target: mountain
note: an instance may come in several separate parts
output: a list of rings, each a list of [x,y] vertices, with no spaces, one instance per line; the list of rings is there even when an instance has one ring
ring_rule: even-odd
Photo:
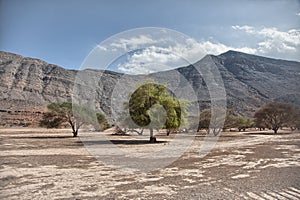
[[[150,78],[162,83],[166,83],[177,96],[186,98],[195,103],[194,107],[199,104],[201,109],[208,107],[210,104],[213,96],[210,87],[215,77],[205,78],[203,72],[204,66],[215,66],[222,79],[226,91],[227,107],[232,108],[241,114],[251,116],[255,110],[266,102],[277,101],[291,103],[300,106],[300,62],[272,59],[243,53],[234,51],[229,51],[218,56],[208,55],[203,59],[193,65],[162,72],[154,73],[148,76],[119,74],[115,72],[88,69],[83,71],[67,70],[59,66],[47,63],[38,59],[29,58],[6,52],[0,52],[0,125],[31,125],[35,126],[49,103],[54,102],[71,101],[73,94],[74,99],[88,104],[92,102],[98,110],[103,111],[109,115],[113,114],[115,110],[119,110],[128,99],[128,94],[143,81]],[[205,73],[211,73],[211,71],[206,71]]]
[[[219,62],[236,81],[242,86],[246,86],[249,92],[258,98],[262,103],[273,101],[285,102],[300,106],[300,87],[298,83],[300,82],[300,63],[298,62],[267,58],[233,51],[230,51],[218,56]],[[225,81],[228,96],[237,97],[242,101],[245,96],[237,96],[230,88],[227,81]],[[258,105],[254,104],[253,106],[257,107]],[[248,100],[244,99],[247,103]]]

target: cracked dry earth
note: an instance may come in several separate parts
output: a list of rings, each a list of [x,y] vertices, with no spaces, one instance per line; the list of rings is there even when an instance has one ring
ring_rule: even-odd
[[[163,168],[149,172],[124,171],[116,166],[108,166],[89,154],[79,138],[72,138],[69,130],[23,129],[0,129],[1,156],[0,179],[0,199],[300,199],[300,133],[291,133],[274,135],[258,133],[222,133],[215,147],[203,158],[199,158],[199,146],[204,140],[204,136],[195,136],[193,143],[185,153],[173,163]],[[120,144],[124,148],[135,151],[147,148],[149,150],[157,148],[165,143],[132,145]],[[161,135],[158,140],[169,140],[171,139]],[[126,140],[130,140],[130,136],[126,136]],[[125,136],[118,138],[123,141]]]

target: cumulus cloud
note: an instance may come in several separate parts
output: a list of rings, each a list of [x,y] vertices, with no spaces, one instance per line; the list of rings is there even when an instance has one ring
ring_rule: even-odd
[[[127,53],[126,59],[122,59],[116,66],[119,71],[129,74],[146,74],[160,71],[173,69],[182,66],[195,63],[208,54],[218,55],[229,50],[233,50],[251,54],[256,54],[278,58],[291,59],[295,58],[299,54],[300,36],[300,30],[296,29],[292,29],[285,32],[272,27],[270,28],[258,28],[251,26],[244,26],[234,25],[232,29],[246,34],[250,37],[249,42],[240,47],[236,47],[224,44],[219,42],[205,41],[200,42],[188,37],[176,38],[167,35],[163,36],[160,35],[142,34],[138,36],[132,36],[117,38],[106,46],[99,46],[99,49],[103,51],[119,51]]]
[[[244,25],[246,26],[241,26],[235,25],[237,26],[232,26],[233,29],[243,31],[248,34],[259,39],[259,41],[256,45],[257,53],[274,57],[278,57],[279,56],[283,58],[289,59],[289,58],[293,59],[295,55],[299,54],[300,38],[300,29],[291,29],[287,31],[281,31],[274,27],[265,28],[267,27],[260,28],[256,28],[251,26]]]
[[[145,74],[150,73],[167,70],[181,65],[187,65],[188,63],[180,56],[182,55],[177,55],[173,52],[171,53],[170,49],[166,48],[163,48],[155,46],[151,46],[149,47],[135,52],[128,56],[126,61],[122,63],[118,64],[118,70],[130,74]]]
[[[129,52],[134,49],[138,49],[138,51],[132,52],[127,57],[126,61],[118,64],[117,67],[119,71],[129,74],[144,74],[167,70],[195,63],[208,54],[212,54],[216,55],[225,52],[229,50],[234,50],[243,52],[248,53],[256,53],[256,50],[248,47],[236,48],[220,43],[213,42],[209,41],[198,42],[190,38],[186,38],[182,40],[178,41],[173,41],[169,38],[164,38],[154,39],[146,35],[142,35],[138,37],[129,38],[125,39],[123,38],[118,40],[111,44],[111,48],[117,48],[122,49]]]

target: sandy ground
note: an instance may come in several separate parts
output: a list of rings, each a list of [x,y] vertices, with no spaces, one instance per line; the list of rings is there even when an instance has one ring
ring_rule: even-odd
[[[181,134],[177,137],[158,136],[159,144],[148,144],[144,137],[133,136],[112,136],[107,133],[92,133],[103,135],[125,153],[121,155],[110,155],[115,162],[109,163],[90,154],[90,147],[96,148],[100,147],[105,150],[109,147],[105,141],[95,141],[83,144],[82,138],[73,138],[69,129],[27,129],[0,129],[1,164],[0,169],[0,199],[300,199],[300,133],[294,132],[282,131],[277,135],[266,134],[261,132],[228,132],[222,133],[214,147],[203,157],[199,156],[201,152],[201,147],[205,144],[213,145],[215,138],[189,134]],[[161,155],[153,153],[175,142],[184,143],[184,141],[192,141],[184,153],[174,159],[167,165],[151,171],[138,171],[127,169],[117,163],[123,160],[131,161],[131,157],[137,156],[144,162],[136,163],[137,168],[145,168],[152,163],[167,159],[169,155]]]

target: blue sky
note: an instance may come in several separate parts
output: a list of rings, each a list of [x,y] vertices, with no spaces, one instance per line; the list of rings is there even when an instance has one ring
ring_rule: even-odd
[[[78,69],[87,55],[101,42],[113,35],[129,29],[144,27],[160,27],[172,29],[183,33],[193,38],[198,44],[193,47],[211,48],[208,53],[218,54],[229,49],[233,49],[265,56],[293,60],[299,60],[300,50],[300,2],[295,0],[268,0],[264,1],[254,0],[203,1],[191,0],[181,1],[177,0],[151,1],[129,0],[125,1],[68,0],[0,0],[0,50],[7,51],[44,60],[48,62],[72,69]]]

